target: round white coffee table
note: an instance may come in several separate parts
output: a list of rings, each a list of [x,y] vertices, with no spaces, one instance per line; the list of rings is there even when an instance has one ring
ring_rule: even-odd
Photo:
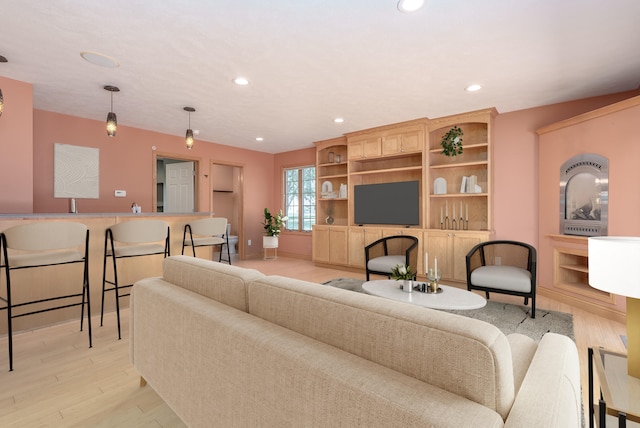
[[[408,293],[401,290],[398,281],[390,280],[374,280],[363,283],[362,289],[369,294],[393,300],[435,309],[448,310],[466,310],[482,308],[486,305],[486,300],[481,296],[472,292],[451,286],[444,285],[440,284],[439,286],[443,291],[440,293],[426,293],[415,291]]]

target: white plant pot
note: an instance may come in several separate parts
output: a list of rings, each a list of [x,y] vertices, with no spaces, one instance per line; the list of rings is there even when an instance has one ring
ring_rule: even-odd
[[[263,236],[263,248],[278,248],[278,237],[276,236]]]

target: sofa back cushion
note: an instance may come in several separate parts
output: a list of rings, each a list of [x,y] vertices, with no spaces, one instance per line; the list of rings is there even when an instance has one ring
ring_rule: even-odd
[[[249,313],[302,334],[464,397],[495,410],[505,419],[514,401],[514,380],[510,347],[506,337],[497,327],[478,320],[313,283],[276,276],[266,276],[248,284],[248,297]]]
[[[247,312],[246,283],[264,277],[262,273],[256,270],[238,267],[193,257],[179,255],[165,258],[163,262],[163,280],[240,310]]]

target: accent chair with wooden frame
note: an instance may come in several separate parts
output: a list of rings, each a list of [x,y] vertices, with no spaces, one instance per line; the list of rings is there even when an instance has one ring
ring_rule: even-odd
[[[416,274],[418,258],[417,252],[418,242],[418,238],[408,235],[395,235],[381,238],[365,247],[365,258],[366,280],[369,281],[371,273],[391,277],[391,271],[396,265],[401,264],[411,267]]]
[[[7,310],[9,366],[11,372],[13,369],[13,319],[30,315],[77,306],[81,306],[80,321],[80,331],[83,330],[85,303],[87,307],[87,319],[89,342],[89,347],[92,348],[92,338],[88,263],[89,231],[86,225],[80,223],[59,221],[60,222],[39,222],[14,226],[0,233],[0,246],[2,250],[2,261],[0,268],[5,270],[6,278],[6,296],[0,298],[7,305],[0,310]],[[66,293],[55,295],[55,290],[45,284],[23,284],[22,287],[39,288],[43,291],[36,294],[40,297],[27,301],[15,302],[12,296],[13,286],[11,272],[22,269],[39,268],[57,265],[76,264],[83,263],[82,289],[77,293],[70,294]],[[61,301],[55,306],[43,307],[46,302]],[[22,312],[20,308],[35,308]]]
[[[485,241],[473,247],[466,256],[467,289],[484,291],[488,300],[490,292],[519,296],[524,297],[524,305],[528,304],[529,297],[531,300],[531,318],[535,318],[537,253],[534,247],[526,243],[508,240]]]

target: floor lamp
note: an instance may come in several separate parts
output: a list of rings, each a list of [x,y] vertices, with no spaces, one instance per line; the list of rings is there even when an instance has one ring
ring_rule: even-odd
[[[588,238],[589,276],[589,284],[594,288],[611,293],[626,296],[627,300],[627,353],[628,375],[640,379],[640,237],[624,237],[604,236]]]

